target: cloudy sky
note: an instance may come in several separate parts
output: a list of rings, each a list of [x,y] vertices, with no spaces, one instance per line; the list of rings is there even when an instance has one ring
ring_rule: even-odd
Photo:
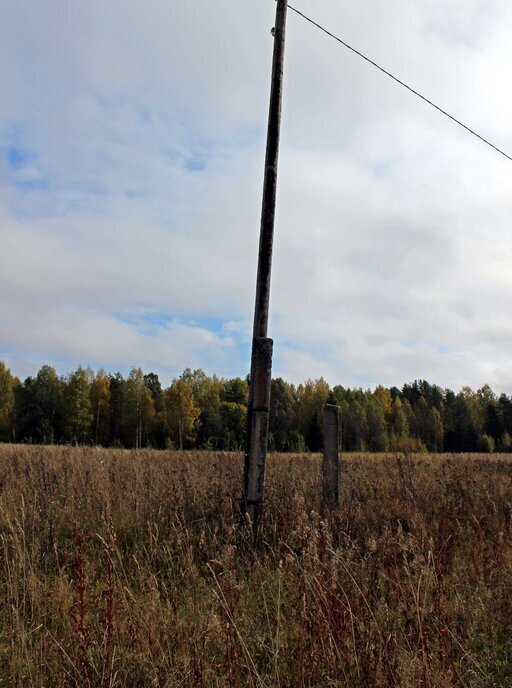
[[[159,372],[165,385],[187,365],[225,376],[244,375],[248,371],[271,58],[275,0],[145,0],[2,0],[0,10],[0,356],[20,378],[33,373],[46,361],[64,375],[79,364],[127,372],[132,365]],[[512,163],[488,148],[291,12],[288,21],[279,187],[269,334],[275,339],[274,373],[294,382],[321,376],[346,386],[399,385],[419,377],[456,389],[488,383],[497,391],[512,392]],[[294,0],[294,4],[510,153],[512,149],[512,96],[510,91],[512,4],[501,0],[369,0]]]

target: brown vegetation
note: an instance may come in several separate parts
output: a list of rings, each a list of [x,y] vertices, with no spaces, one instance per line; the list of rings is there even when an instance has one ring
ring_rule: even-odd
[[[511,457],[352,455],[342,463],[341,509],[327,519],[320,515],[320,462],[317,456],[270,456],[265,521],[259,550],[253,551],[247,534],[237,528],[242,466],[241,454],[173,453],[6,445],[0,448],[0,686],[79,687],[323,686],[376,687],[512,686],[512,462]]]

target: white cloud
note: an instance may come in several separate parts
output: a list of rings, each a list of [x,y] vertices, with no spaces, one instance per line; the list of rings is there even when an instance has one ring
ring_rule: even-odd
[[[70,4],[62,0],[18,1],[0,9],[0,60],[10,67],[0,75],[0,354],[22,375],[33,373],[46,359],[60,365],[140,366],[160,370],[167,378],[190,364],[223,374],[244,374],[253,305],[274,0],[240,5],[228,0],[170,4],[153,0],[143,6],[131,0]],[[270,331],[275,340],[275,372],[295,382],[323,374],[331,383],[350,385],[399,384],[419,376],[449,387],[492,385],[497,391],[512,392],[512,375],[507,356],[512,336],[508,318],[512,297],[510,220],[512,208],[510,163],[290,12],[289,20]],[[346,4],[297,0],[299,7],[507,150],[512,149],[512,98],[507,89],[512,7],[480,0]],[[8,149],[27,153],[15,165],[8,162]],[[164,314],[160,324],[151,322],[154,314]]]

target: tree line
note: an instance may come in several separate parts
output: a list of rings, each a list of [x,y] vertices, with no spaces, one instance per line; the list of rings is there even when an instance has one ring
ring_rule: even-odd
[[[226,379],[188,368],[165,389],[155,373],[144,374],[140,368],[132,368],[127,377],[81,367],[65,377],[59,376],[53,367],[44,364],[35,376],[21,381],[0,361],[0,442],[73,443],[130,448],[200,448],[220,450],[238,450],[244,447],[248,396],[248,380],[240,377]],[[400,388],[378,386],[373,390],[351,389],[338,385],[331,387],[322,378],[295,385],[278,378],[272,380],[269,428],[269,442],[271,450],[298,452],[322,450],[322,410],[325,403],[337,404],[342,410],[342,450],[347,451],[382,451],[477,452],[512,451],[512,399],[505,394],[497,396],[487,384],[475,392],[467,386],[457,393],[419,379]]]

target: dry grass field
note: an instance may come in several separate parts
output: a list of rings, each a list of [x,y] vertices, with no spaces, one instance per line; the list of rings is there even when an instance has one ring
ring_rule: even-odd
[[[389,687],[512,687],[512,457],[356,455],[344,456],[340,509],[328,517],[321,516],[319,456],[269,456],[266,510],[261,542],[254,551],[248,533],[237,527],[243,456],[217,453],[176,453],[0,445],[0,686],[60,688],[248,686]]]

